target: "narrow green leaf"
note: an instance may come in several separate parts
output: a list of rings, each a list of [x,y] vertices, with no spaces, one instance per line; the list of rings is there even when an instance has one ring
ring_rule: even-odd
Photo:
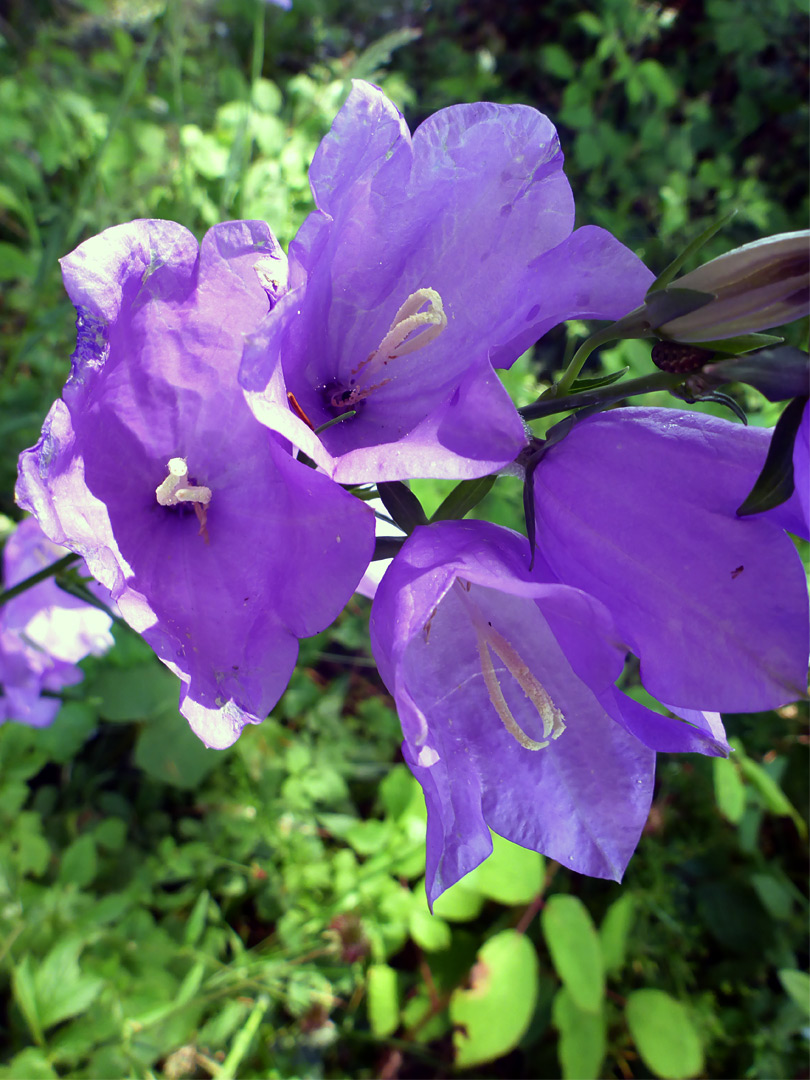
[[[369,1021],[372,1031],[377,1038],[382,1039],[392,1035],[399,1025],[399,1007],[396,971],[386,964],[376,964],[369,967],[367,978],[367,1005]]]
[[[630,370],[629,365],[617,371],[596,377],[586,378],[578,378],[573,381],[569,389],[569,393],[575,393],[584,392],[613,384],[619,380]]]
[[[430,518],[431,523],[439,521],[461,519],[475,507],[487,494],[496,480],[495,476],[491,475],[470,480],[465,480],[458,483]]]
[[[647,298],[652,294],[665,288],[676,276],[689,259],[694,255],[725,226],[735,215],[737,211],[733,209],[722,216],[698,235],[675,260],[670,263],[651,286],[647,293]]]
[[[738,516],[745,516],[766,511],[782,504],[794,493],[793,451],[796,436],[808,398],[795,398],[788,404],[775,426],[764,465],[751,491],[737,510]]]
[[[589,1012],[598,1012],[605,993],[602,954],[598,935],[588,911],[578,898],[570,895],[557,894],[549,898],[541,914],[541,926],[556,971],[578,1007]]]
[[[718,808],[725,818],[733,824],[738,824],[741,820],[746,806],[746,791],[737,766],[735,762],[727,758],[714,758],[712,762],[715,798]]]
[[[406,534],[410,535],[417,526],[428,524],[427,518],[419,500],[402,481],[378,482],[377,488],[380,499],[393,520]]]
[[[515,1048],[529,1026],[536,1004],[538,988],[538,961],[533,945],[525,936],[513,930],[504,930],[488,940],[479,951],[476,963],[471,972],[469,989],[456,989],[451,997],[449,1009],[454,1031],[455,1065],[460,1068],[467,1068],[495,1060]]]
[[[739,357],[754,351],[781,344],[785,339],[778,335],[762,333],[750,333],[728,338],[714,340],[698,343],[701,348],[728,355]]]
[[[789,817],[793,820],[799,834],[804,839],[807,835],[807,827],[804,821],[778,784],[764,768],[745,754],[739,741],[733,738],[730,743],[738,753],[735,757],[743,777],[757,792],[766,809],[776,815]]]
[[[606,1027],[603,1011],[593,1012],[584,1011],[578,1007],[568,991],[563,987],[557,992],[552,1005],[552,1020],[560,1035],[558,1046],[558,1056],[561,1064],[563,1080],[598,1080],[606,1049]]]
[[[630,1033],[645,1064],[662,1080],[689,1080],[703,1070],[704,1060],[701,1042],[684,1006],[665,992],[655,989],[643,989],[632,992],[627,1000],[626,1016]]]

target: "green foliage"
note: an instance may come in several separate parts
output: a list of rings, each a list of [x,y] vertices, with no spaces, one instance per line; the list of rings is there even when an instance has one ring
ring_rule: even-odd
[[[790,1077],[805,1069],[808,998],[804,856],[808,770],[806,705],[755,718],[726,718],[737,749],[728,761],[661,758],[654,810],[623,886],[580,878],[494,835],[494,856],[428,908],[424,896],[425,810],[419,786],[398,758],[399,727],[367,654],[366,607],[356,603],[332,631],[302,644],[300,668],[272,716],[225,753],[202,748],[177,713],[178,683],[134,634],[122,630],[109,657],[85,662],[86,682],[68,693],[54,727],[38,732],[10,724],[0,729],[0,987],[3,1002],[1,1078],[149,1076],[283,1077],[399,1076],[590,1077],[616,1075]],[[73,344],[73,311],[62,295],[57,260],[84,237],[137,216],[172,217],[197,233],[228,216],[265,218],[286,244],[311,206],[306,167],[355,75],[382,84],[414,124],[438,107],[479,98],[535,104],[558,122],[581,223],[604,225],[660,270],[719,215],[736,207],[739,214],[706,248],[706,258],[748,239],[805,225],[807,140],[802,11],[792,0],[712,0],[702,8],[603,0],[585,10],[565,0],[542,4],[296,0],[289,14],[257,0],[50,4],[14,5],[0,28],[0,257],[2,352],[0,365],[0,514],[12,514],[16,452],[36,441],[45,412],[64,381]],[[420,480],[411,486],[429,516],[484,498],[473,513],[520,529],[521,483],[505,478],[491,488]],[[575,323],[552,332],[502,376],[518,405],[533,402],[588,331]],[[623,368],[634,376],[650,372],[649,344],[632,340],[602,351],[583,375],[605,385]],[[774,423],[779,412],[752,389],[739,390],[756,423]]]

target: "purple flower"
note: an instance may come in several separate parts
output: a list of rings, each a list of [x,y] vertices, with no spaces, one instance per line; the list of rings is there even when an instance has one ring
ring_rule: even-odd
[[[463,478],[484,475],[512,461],[526,441],[523,424],[492,367],[507,367],[545,331],[569,317],[616,319],[641,301],[654,277],[633,254],[602,229],[586,227],[573,232],[574,207],[556,131],[547,118],[531,108],[483,103],[450,107],[432,116],[411,136],[400,113],[378,88],[358,80],[311,163],[310,180],[318,209],[307,218],[291,246],[289,289],[246,346],[240,377],[254,413],[271,428],[285,435],[341,483],[421,477]],[[311,429],[350,412],[357,413],[316,436]]]
[[[526,540],[511,531],[479,521],[455,521],[416,529],[379,584],[371,619],[372,647],[383,679],[394,696],[403,728],[405,758],[424,790],[428,809],[427,889],[430,902],[492,853],[491,830],[519,844],[542,852],[581,873],[620,880],[646,819],[652,794],[655,750],[684,750],[720,755],[728,751],[719,718],[690,713],[692,725],[654,713],[622,694],[614,685],[624,666],[625,652],[606,607],[580,590],[558,583],[540,556],[530,572]]]
[[[372,552],[374,528],[372,513],[327,478],[295,460],[281,440],[255,421],[236,382],[244,333],[254,330],[273,302],[285,260],[266,224],[234,221],[208,231],[200,249],[190,232],[171,222],[141,221],[113,228],[88,241],[62,261],[66,287],[78,313],[78,340],[71,377],[48,415],[39,444],[21,456],[17,500],[36,515],[48,537],[83,555],[93,575],[110,589],[124,617],[182,680],[181,710],[202,740],[213,747],[233,744],[245,723],[259,723],[283,692],[297,657],[297,638],[317,632],[333,620],[361,577]]]
[[[735,512],[759,473],[767,452],[770,432],[675,409],[627,408],[583,419],[544,455],[534,474],[538,549],[560,580],[589,592],[608,607],[627,646],[640,658],[642,683],[658,699],[679,707],[725,711],[757,711],[776,707],[803,695],[806,685],[808,646],[807,587],[800,557],[778,523],[761,516],[738,518]]]
[[[100,655],[112,646],[111,619],[106,613],[62,591],[52,579],[46,579],[11,600],[0,609],[0,721],[17,720],[38,727],[52,723],[61,704],[57,697],[42,697],[43,690],[53,693],[82,680],[82,674],[76,664],[89,654]],[[44,536],[35,520],[27,519],[21,523],[8,540],[3,553],[3,585],[8,589],[50,565],[67,553]]]

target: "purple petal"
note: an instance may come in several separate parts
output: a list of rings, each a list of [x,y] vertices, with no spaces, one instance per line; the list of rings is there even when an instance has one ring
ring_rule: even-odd
[[[297,655],[297,638],[317,632],[333,620],[363,574],[373,546],[373,518],[368,510],[327,478],[300,464],[250,413],[236,379],[244,335],[254,329],[271,304],[260,273],[266,259],[278,256],[277,243],[263,222],[233,222],[209,231],[198,253],[195,239],[179,226],[163,222],[137,222],[101,233],[63,261],[68,292],[79,307],[80,338],[64,400],[53,406],[37,447],[21,456],[18,501],[34,511],[49,537],[84,555],[93,574],[112,590],[123,614],[183,682],[181,710],[207,745],[230,746],[245,723],[260,722],[284,690]],[[174,457],[186,459],[190,484],[210,489],[210,503],[201,519],[190,504],[158,505],[156,494]]]
[[[759,472],[766,453],[768,434],[702,415],[667,409],[626,409],[585,419],[547,453],[534,475],[538,545],[559,579],[585,590],[606,604],[628,646],[640,657],[643,683],[656,698],[687,708],[716,711],[757,711],[781,705],[803,694],[808,650],[807,595],[802,564],[789,538],[769,520],[738,519],[735,512]]]

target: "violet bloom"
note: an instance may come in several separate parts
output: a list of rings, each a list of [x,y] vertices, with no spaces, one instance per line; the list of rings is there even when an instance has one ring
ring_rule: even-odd
[[[373,548],[374,522],[369,510],[327,478],[293,459],[284,443],[254,419],[235,380],[245,333],[254,329],[273,301],[283,256],[265,223],[236,221],[212,228],[199,246],[193,235],[176,223],[145,220],[110,229],[88,241],[62,261],[65,286],[78,311],[78,340],[70,379],[48,415],[39,444],[21,456],[17,500],[37,516],[47,536],[84,556],[93,575],[111,590],[123,616],[182,680],[181,710],[202,740],[213,747],[233,744],[245,723],[259,723],[283,692],[297,658],[297,638],[318,632],[333,620],[363,574]]]
[[[655,750],[676,750],[725,755],[727,746],[719,717],[690,713],[692,725],[654,713],[622,694],[613,684],[624,668],[625,652],[606,607],[580,590],[558,583],[540,556],[531,571],[525,537],[482,521],[453,521],[415,529],[378,586],[371,617],[372,646],[382,677],[395,699],[403,729],[405,758],[424,790],[428,809],[427,889],[430,902],[491,854],[490,829],[513,842],[542,852],[581,873],[619,880],[637,843],[648,812],[653,788]]]
[[[46,579],[22,593],[0,608],[0,721],[16,720],[38,727],[52,723],[61,704],[56,696],[43,696],[43,691],[53,694],[83,679],[77,663],[89,655],[101,655],[112,646],[111,619],[105,612],[70,595],[56,585],[53,579]],[[8,589],[50,565],[68,553],[45,537],[35,519],[27,519],[20,524],[4,547],[2,585]]]
[[[654,277],[635,256],[601,228],[585,227],[573,232],[574,208],[557,134],[549,119],[530,107],[482,103],[445,108],[425,121],[411,137],[401,114],[377,87],[358,80],[313,159],[309,178],[318,209],[307,218],[290,247],[289,290],[248,342],[240,374],[251,407],[262,422],[289,438],[336,480],[346,483],[418,477],[468,478],[484,475],[512,462],[526,441],[523,424],[492,367],[507,367],[546,330],[569,318],[615,319],[640,303]],[[350,412],[356,413],[316,437],[312,429]]]
[[[560,580],[586,591],[607,605],[627,646],[640,658],[642,682],[659,700],[681,707],[722,711],[759,711],[778,706],[805,694],[808,651],[808,609],[805,573],[792,541],[768,514],[739,518],[735,511],[752,487],[766,456],[770,432],[676,409],[627,408],[585,418],[546,452],[534,474],[538,549]]]

